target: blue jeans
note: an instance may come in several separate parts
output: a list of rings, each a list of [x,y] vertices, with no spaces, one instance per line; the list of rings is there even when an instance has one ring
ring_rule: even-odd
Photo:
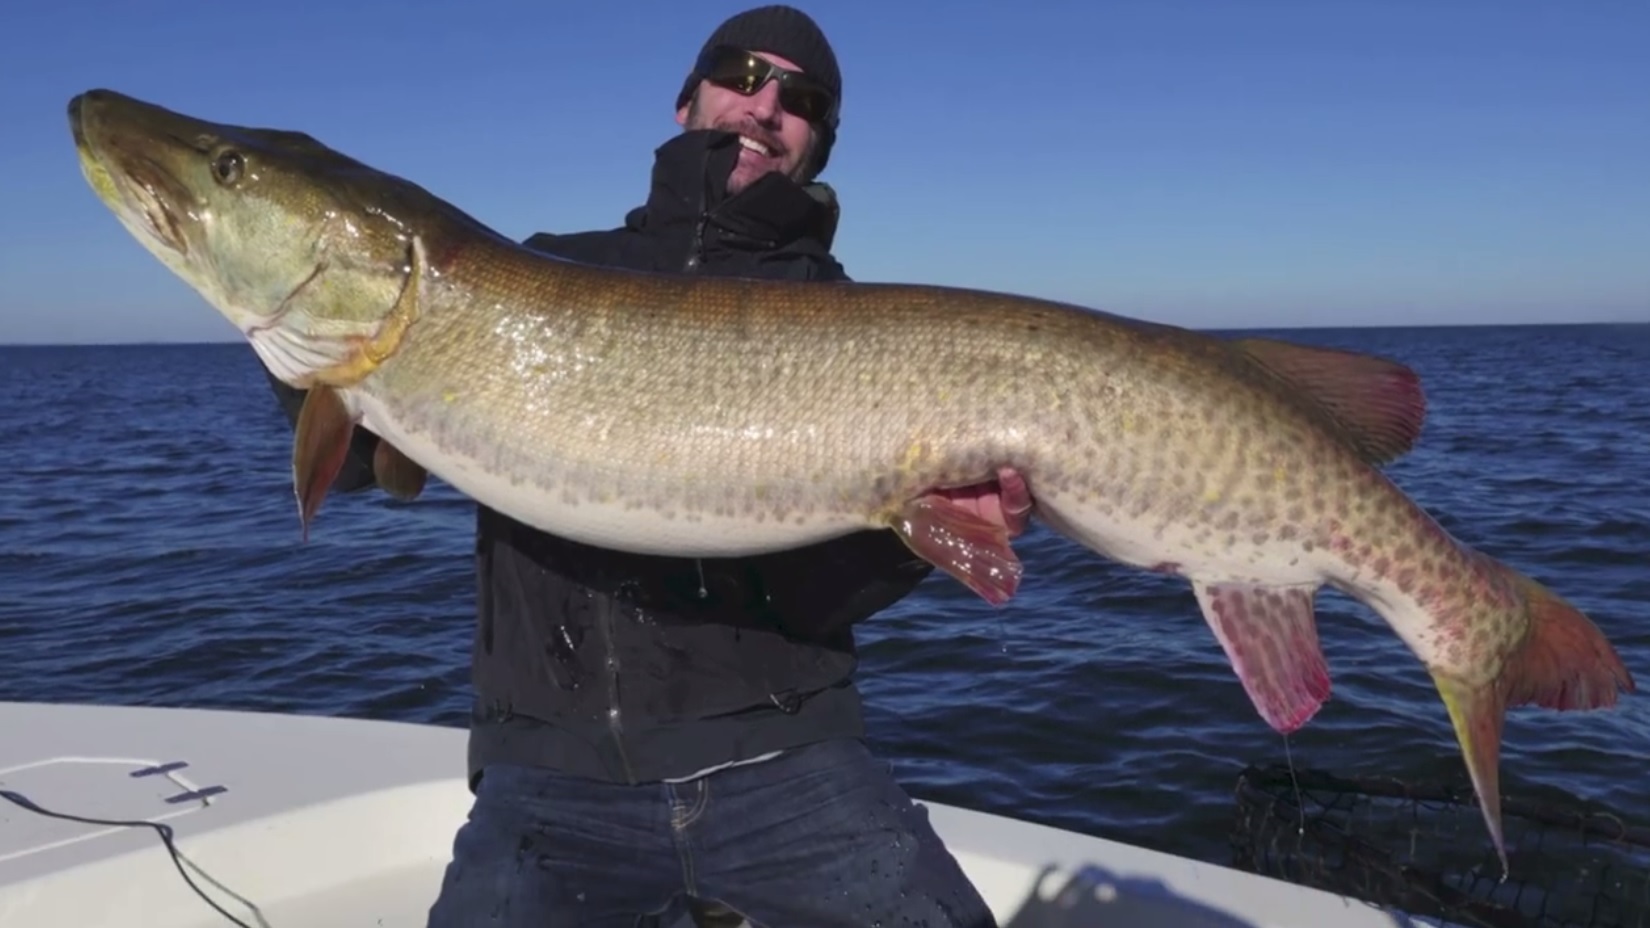
[[[455,838],[454,854],[429,918],[429,928],[485,925],[506,928],[585,926],[680,928],[687,925],[688,898],[717,902],[744,915],[754,928],[811,928],[922,925],[938,928],[996,928],[993,916],[930,826],[927,817],[858,740],[837,740],[794,749],[772,760],[724,769],[687,783],[631,786],[573,778],[544,770],[509,766],[488,768],[481,781],[471,813]]]

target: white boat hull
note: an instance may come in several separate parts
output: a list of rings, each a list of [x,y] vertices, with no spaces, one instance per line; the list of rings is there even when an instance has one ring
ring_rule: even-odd
[[[422,928],[471,797],[465,782],[465,731],[437,726],[245,712],[0,702],[0,786],[52,811],[90,818],[161,821],[171,827],[196,883],[221,907],[247,924],[276,928]],[[1105,898],[1121,899],[1157,883],[1152,899],[1244,928],[1397,928],[1422,922],[1360,902],[1219,866],[993,815],[927,802],[933,823],[1004,925],[1036,891],[1050,896],[1065,878],[1038,880],[1049,869],[1100,868],[1116,879]],[[175,926],[179,928],[218,928],[232,924],[190,889],[152,827],[113,828],[52,819],[0,800],[0,928]],[[1106,928],[1133,928],[1132,923],[1111,919]]]

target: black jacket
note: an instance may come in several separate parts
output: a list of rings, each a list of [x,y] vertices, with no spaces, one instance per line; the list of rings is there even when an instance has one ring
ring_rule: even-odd
[[[638,782],[681,777],[705,768],[823,739],[864,733],[858,692],[851,680],[857,658],[851,627],[911,592],[932,570],[890,531],[864,532],[797,550],[743,559],[681,559],[617,553],[547,535],[479,505],[476,542],[478,618],[471,666],[475,697],[470,753],[472,778],[491,762],[539,765],[602,780]],[[574,260],[637,269],[796,280],[848,279],[829,249],[837,221],[834,197],[825,185],[802,186],[770,174],[731,198],[724,186],[739,151],[736,136],[700,130],[681,134],[657,149],[650,196],[617,229],[564,235],[534,234],[525,245]],[[335,489],[369,487],[373,437],[362,435]],[[294,422],[303,395],[271,379]]]

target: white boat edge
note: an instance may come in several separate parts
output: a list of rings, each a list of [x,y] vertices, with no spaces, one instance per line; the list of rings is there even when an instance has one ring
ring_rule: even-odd
[[[272,928],[422,928],[471,798],[465,780],[465,731],[444,726],[266,712],[0,701],[0,787],[54,812],[99,819],[164,821],[196,882],[218,905],[247,924]],[[1356,900],[1213,864],[987,813],[925,801],[935,827],[1005,927],[1033,894],[1049,899],[1077,869],[1099,868],[1108,879],[1095,898],[1158,905],[1152,928],[1166,928],[1163,905],[1199,911],[1195,923],[1248,928],[1410,928],[1434,923]],[[0,928],[171,926],[197,928],[232,925],[186,883],[154,828],[90,825],[50,818],[0,799]],[[1142,920],[1107,918],[1092,924],[1131,928]]]

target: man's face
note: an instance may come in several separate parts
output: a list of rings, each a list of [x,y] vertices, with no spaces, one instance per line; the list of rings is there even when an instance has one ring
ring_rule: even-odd
[[[676,113],[676,121],[686,129],[717,129],[739,133],[742,150],[728,182],[728,192],[735,195],[765,173],[779,171],[801,182],[816,140],[812,126],[803,118],[784,110],[779,103],[779,83],[769,80],[754,94],[747,96],[702,80],[695,95]],[[759,57],[783,68],[798,70],[798,65],[780,56],[757,52]]]

